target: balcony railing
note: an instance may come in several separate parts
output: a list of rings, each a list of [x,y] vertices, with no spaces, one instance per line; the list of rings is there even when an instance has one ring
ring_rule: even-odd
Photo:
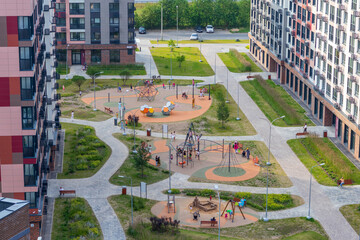
[[[21,40],[25,41],[27,40],[31,40],[33,35],[33,29],[18,29],[18,39]]]
[[[35,157],[36,150],[35,146],[33,147],[23,147],[23,157],[26,158],[31,158]]]
[[[34,89],[21,89],[21,100],[32,100],[34,97],[35,92]]]
[[[85,24],[70,24],[70,29],[85,29]]]
[[[21,59],[19,60],[20,64],[20,70],[23,71],[29,71],[33,70],[33,67],[34,63],[33,59],[25,59],[21,60]]]
[[[84,9],[70,9],[70,15],[83,15],[84,13]]]

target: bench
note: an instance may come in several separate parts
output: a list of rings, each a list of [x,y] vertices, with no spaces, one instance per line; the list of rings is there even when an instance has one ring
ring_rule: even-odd
[[[201,221],[200,224],[200,226],[204,224],[210,224],[210,226],[214,226],[218,224],[218,222],[216,221]]]
[[[345,179],[344,181],[344,185],[352,185],[353,183],[354,182],[350,179]],[[340,185],[340,182],[342,181],[338,180],[337,183],[337,185]]]
[[[296,133],[296,138],[298,136],[302,136],[310,134],[307,132],[302,132],[300,133]]]
[[[59,195],[62,196],[60,195],[71,194],[75,194],[76,197],[76,191],[74,190],[59,190]]]
[[[104,107],[106,113],[107,112],[111,114],[113,114],[113,112],[110,108]]]

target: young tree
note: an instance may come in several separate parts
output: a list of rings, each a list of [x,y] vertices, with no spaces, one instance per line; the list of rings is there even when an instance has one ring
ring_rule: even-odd
[[[80,92],[81,90],[81,85],[87,80],[82,76],[74,75],[72,79],[73,82],[78,86],[79,90]]]
[[[185,61],[185,56],[183,55],[179,55],[181,56],[177,56],[177,60],[179,63],[179,68],[181,68],[181,63]]]
[[[133,154],[132,156],[132,160],[135,167],[141,170],[141,176],[143,179],[144,175],[143,173],[144,169],[144,168],[150,159],[151,158],[151,154],[149,154],[149,152],[148,148],[144,147],[143,147],[140,145],[137,149],[137,153]]]
[[[131,72],[127,69],[125,69],[121,71],[120,74],[121,77],[123,81],[123,85],[125,85],[126,81],[132,76]]]
[[[219,103],[218,102],[217,109],[217,117],[220,122],[221,120],[222,126],[223,128],[224,126],[224,122],[228,120],[229,116],[230,115],[228,106],[225,101],[225,97],[223,93],[221,91],[217,91],[215,95]]]
[[[173,51],[173,49],[176,45],[174,41],[175,40],[170,39],[168,43],[168,47],[170,47],[171,51],[172,53]]]

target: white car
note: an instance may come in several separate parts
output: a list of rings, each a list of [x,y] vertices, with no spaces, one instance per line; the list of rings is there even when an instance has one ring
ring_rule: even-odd
[[[209,33],[214,33],[214,29],[212,25],[207,25],[206,28],[206,32]]]
[[[198,34],[196,33],[192,33],[190,37],[190,40],[198,40]]]

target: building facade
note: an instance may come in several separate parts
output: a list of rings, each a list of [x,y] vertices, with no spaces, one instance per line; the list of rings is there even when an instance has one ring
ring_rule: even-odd
[[[0,197],[12,198],[29,201],[30,229],[31,239],[36,239],[40,235],[42,214],[46,214],[44,197],[47,192],[47,177],[50,165],[54,163],[54,155],[57,138],[57,132],[60,127],[59,118],[60,113],[59,106],[56,102],[61,96],[56,91],[58,85],[56,81],[57,75],[55,71],[57,64],[55,60],[55,32],[51,32],[52,27],[51,21],[54,15],[54,11],[49,0],[0,0],[0,117]]]
[[[287,87],[309,107],[313,116],[319,120],[325,126],[334,126],[337,139],[352,153],[355,158],[360,159],[360,121],[359,116],[360,46],[360,0],[279,0],[251,0],[251,25],[249,34],[250,42],[250,53],[263,67],[272,72],[277,72],[278,80]],[[282,17],[283,28],[275,28]],[[279,47],[276,43],[280,44],[284,55],[279,56]],[[278,37],[282,34],[280,42],[276,42],[276,32]]]
[[[55,14],[56,28],[57,48],[57,57],[59,61],[65,62],[69,65],[74,65],[79,64],[83,65],[98,64],[127,64],[135,62],[135,48],[136,50],[134,27],[134,0],[57,0],[55,4],[56,11]]]
[[[17,240],[30,240],[30,233],[29,210],[29,202],[25,201],[7,198],[0,197],[0,240],[10,240],[8,239]]]

